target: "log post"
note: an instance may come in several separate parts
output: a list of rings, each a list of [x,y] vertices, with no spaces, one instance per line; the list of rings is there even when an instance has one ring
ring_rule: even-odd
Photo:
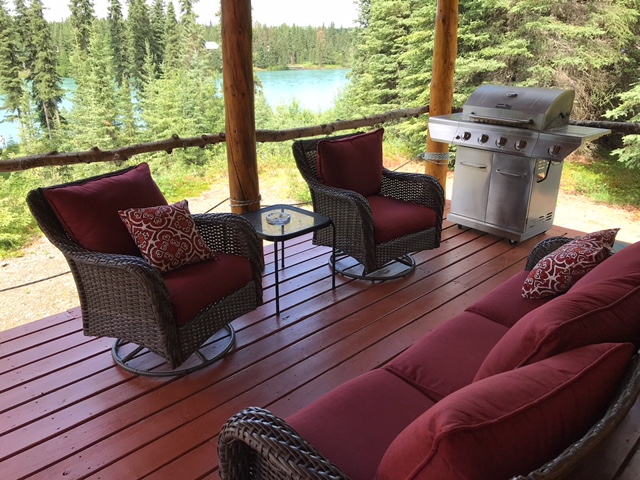
[[[231,210],[235,213],[243,213],[260,209],[260,200],[256,145],[252,48],[251,0],[221,0],[222,49],[223,57],[223,86],[225,103],[226,137]]]
[[[430,116],[442,115],[451,113],[453,101],[455,62],[457,57],[457,41],[459,14],[458,9],[460,0],[438,0],[437,13],[435,24],[435,41],[432,72],[432,78],[430,90]],[[446,188],[446,177],[448,169],[449,148],[448,144],[433,141],[427,131],[427,148],[425,172],[433,176]]]

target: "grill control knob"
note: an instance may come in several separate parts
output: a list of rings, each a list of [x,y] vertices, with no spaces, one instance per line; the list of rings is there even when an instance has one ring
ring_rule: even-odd
[[[467,131],[466,130],[463,134],[462,139],[465,140],[469,140],[471,137],[471,132]]]
[[[484,133],[478,138],[478,142],[481,144],[482,144],[486,143],[489,139],[489,135],[485,133]]]
[[[524,140],[520,139],[514,145],[516,150],[522,150],[527,147],[527,142]]]
[[[506,137],[502,136],[500,138],[496,140],[496,145],[499,147],[503,147],[507,144],[508,140]]]
[[[550,155],[554,156],[560,154],[561,150],[562,152],[562,147],[559,145],[552,145],[554,146],[550,147],[548,151]]]

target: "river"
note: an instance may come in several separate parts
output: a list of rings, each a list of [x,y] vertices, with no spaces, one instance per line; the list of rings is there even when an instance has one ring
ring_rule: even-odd
[[[317,113],[323,112],[333,107],[335,97],[349,82],[347,76],[349,69],[331,69],[329,70],[302,70],[268,71],[257,72],[257,76],[262,84],[267,103],[273,108],[279,105],[288,104],[295,100],[300,103],[301,107]],[[6,121],[6,112],[0,110],[0,135],[4,137],[7,142],[19,140],[17,123]],[[73,81],[65,78],[63,86],[66,90],[73,89]],[[60,107],[68,109],[73,105],[66,98]],[[0,106],[4,97],[0,95]]]

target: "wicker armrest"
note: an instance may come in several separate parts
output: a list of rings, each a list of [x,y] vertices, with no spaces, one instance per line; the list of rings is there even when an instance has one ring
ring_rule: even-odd
[[[525,269],[527,271],[531,271],[540,260],[563,245],[572,241],[572,238],[558,236],[546,239],[540,242],[533,248],[528,257]]]
[[[588,457],[591,452],[618,427],[634,405],[640,393],[640,357],[637,353],[632,360],[630,365],[618,391],[612,399],[606,412],[582,437],[567,448],[558,456],[541,467],[525,476],[514,476],[512,480],[554,480],[564,478],[579,462]]]
[[[431,208],[437,212],[443,212],[445,201],[444,191],[442,186],[435,177],[426,174],[422,174],[403,172],[395,172],[385,169],[383,175],[381,194],[410,202],[415,203]]]
[[[283,420],[267,410],[255,407],[249,407],[231,418],[223,427],[219,437],[218,446],[220,465],[220,477],[224,480],[241,480],[257,478],[282,479],[290,479],[294,478],[305,479],[339,480],[348,478],[341,470],[324,457],[311,445],[299,435]]]
[[[194,214],[193,217],[199,232],[203,237],[208,246],[213,250],[228,253],[244,256],[250,260],[261,255],[261,242],[251,224],[243,217],[237,214],[225,213],[216,213],[212,214]]]

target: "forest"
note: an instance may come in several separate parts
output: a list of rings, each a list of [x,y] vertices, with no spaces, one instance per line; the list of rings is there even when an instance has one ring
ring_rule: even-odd
[[[109,0],[107,18],[95,18],[93,0],[69,0],[71,17],[63,22],[46,22],[41,0],[15,0],[11,11],[6,0],[0,0],[0,94],[5,95],[1,108],[20,123],[20,141],[3,149],[0,159],[53,151],[68,152],[87,150],[96,145],[103,149],[166,139],[176,133],[183,137],[224,131],[224,108],[221,87],[221,49],[206,47],[221,42],[219,25],[201,25],[193,9],[194,0],[181,0],[179,12],[167,0],[127,0],[125,16],[123,0]],[[640,0],[468,0],[461,3],[455,83],[455,104],[461,106],[469,94],[482,83],[567,88],[577,91],[572,118],[590,120],[640,121],[640,85],[638,78],[640,55]],[[260,129],[280,129],[428,105],[437,0],[358,0],[359,16],[356,28],[253,25],[254,68],[263,69],[351,67],[350,83],[332,111],[317,115],[294,105],[273,112],[260,95],[260,84],[256,86],[256,126]],[[3,175],[0,179],[0,250],[23,244],[33,221],[24,214],[24,193],[34,185],[48,184],[114,167],[89,165]],[[153,154],[159,170],[180,175],[225,167],[224,150],[218,147]],[[426,117],[388,127],[388,137],[404,143],[409,153],[424,150]],[[640,136],[631,135],[609,145],[615,158],[629,167],[640,167]],[[75,80],[74,108],[66,113],[60,110],[63,78]],[[287,145],[259,145],[264,157],[289,156]]]

